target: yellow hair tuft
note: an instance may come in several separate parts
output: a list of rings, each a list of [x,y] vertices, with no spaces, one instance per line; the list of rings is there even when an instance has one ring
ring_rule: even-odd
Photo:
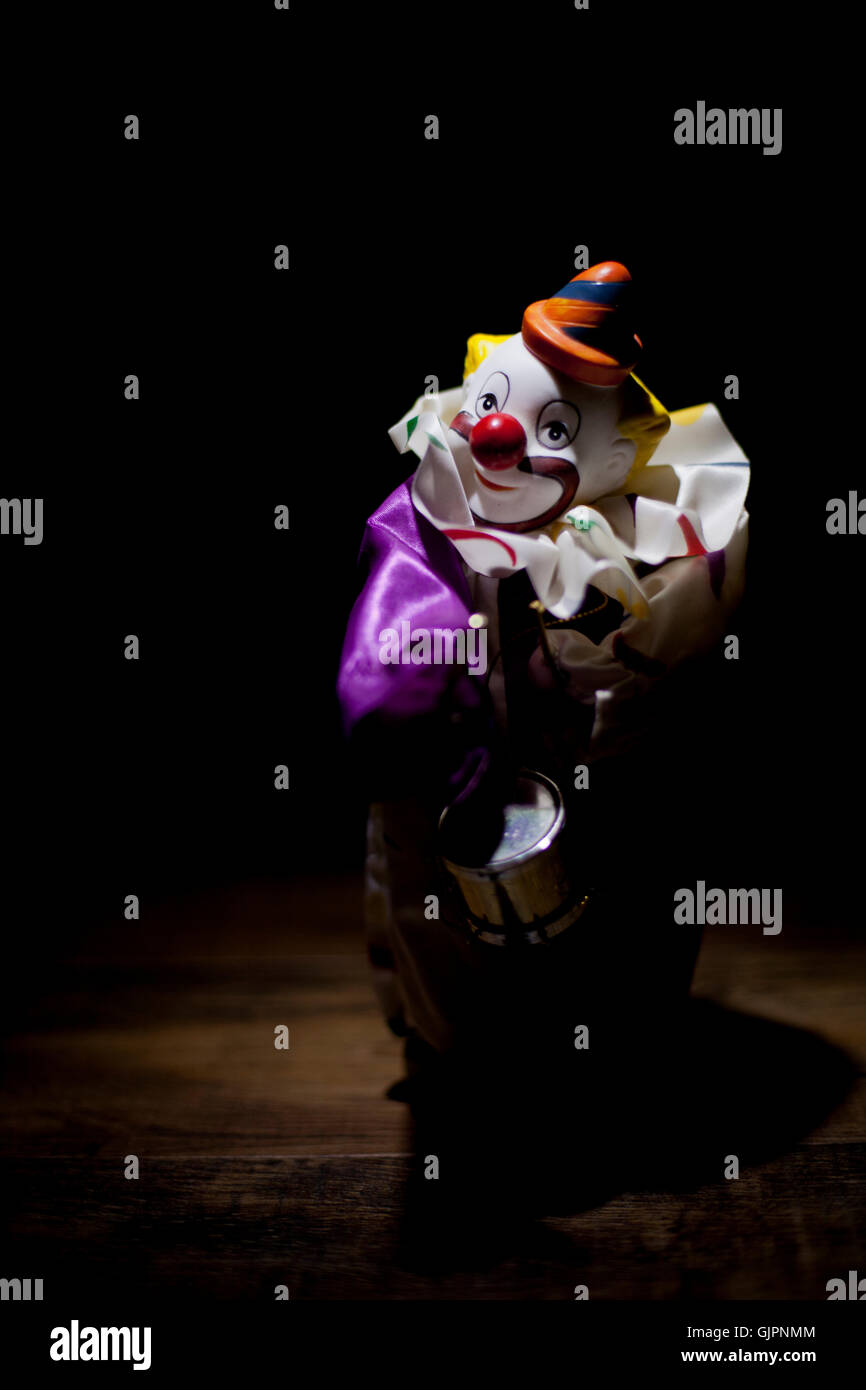
[[[477,333],[468,338],[467,351],[464,366],[464,380],[473,373],[493,350],[514,335],[493,335]]]

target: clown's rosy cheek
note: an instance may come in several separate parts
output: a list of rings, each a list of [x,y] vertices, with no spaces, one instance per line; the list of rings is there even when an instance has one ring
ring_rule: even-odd
[[[449,428],[463,439],[468,442],[470,433],[475,421],[475,417],[466,411],[461,411],[455,417]]]

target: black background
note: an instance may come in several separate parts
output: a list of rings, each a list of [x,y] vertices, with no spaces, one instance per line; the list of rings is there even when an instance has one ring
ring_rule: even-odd
[[[459,382],[468,334],[517,331],[524,306],[571,278],[575,245],[627,265],[643,296],[639,374],[670,409],[713,399],[753,463],[748,599],[738,619],[740,662],[718,661],[704,719],[699,703],[685,732],[694,776],[680,790],[690,840],[679,878],[781,884],[829,912],[855,901],[857,818],[851,800],[862,781],[857,565],[863,539],[826,535],[826,501],[861,483],[851,425],[853,357],[836,322],[848,187],[834,163],[837,113],[807,98],[790,54],[791,20],[786,8],[593,5],[579,13],[562,0],[508,12],[482,5],[405,11],[298,5],[189,13],[130,6],[96,31],[77,19],[77,53],[56,106],[23,94],[13,131],[36,136],[14,152],[33,194],[20,200],[10,272],[29,302],[6,381],[17,444],[5,469],[4,495],[45,497],[45,542],[37,548],[3,537],[5,894],[13,949],[43,951],[132,892],[152,898],[249,874],[327,873],[361,863],[364,799],[341,739],[334,684],[364,519],[411,470],[385,433],[436,374],[443,389]],[[701,100],[712,106],[784,107],[783,151],[675,146],[673,111]],[[657,784],[634,789],[637,824],[651,824],[670,749],[658,748]],[[272,789],[276,763],[290,765],[291,791]],[[123,660],[125,634],[141,637],[141,661]],[[141,376],[141,401],[123,399],[126,374]],[[290,507],[290,532],[273,530],[275,505]],[[276,244],[289,244],[291,270],[273,269]],[[141,140],[123,139],[126,114],[140,116]],[[740,400],[723,401],[724,378],[739,376]],[[424,139],[426,115],[439,116],[440,140]]]

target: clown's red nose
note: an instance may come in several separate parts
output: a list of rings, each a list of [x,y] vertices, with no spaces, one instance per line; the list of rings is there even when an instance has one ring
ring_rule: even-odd
[[[471,451],[477,462],[491,470],[505,469],[516,465],[523,459],[526,446],[525,432],[519,422],[512,416],[500,413],[494,413],[484,417],[475,424],[470,433],[469,439]]]

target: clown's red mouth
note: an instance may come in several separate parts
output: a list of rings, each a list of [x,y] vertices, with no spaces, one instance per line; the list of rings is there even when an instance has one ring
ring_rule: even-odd
[[[518,490],[514,487],[493,483],[484,478],[476,468],[475,475],[478,481],[485,487],[494,492],[510,492]]]
[[[556,457],[542,456],[523,459],[517,466],[518,471],[541,477],[553,478],[560,484],[561,492],[556,502],[539,515],[519,521],[506,521],[484,517],[472,512],[476,522],[495,526],[499,530],[520,534],[540,529],[560,516],[571,505],[580,483],[578,468],[569,461]],[[501,484],[490,484],[476,471],[476,477],[493,491],[520,491],[521,489],[507,489]]]

